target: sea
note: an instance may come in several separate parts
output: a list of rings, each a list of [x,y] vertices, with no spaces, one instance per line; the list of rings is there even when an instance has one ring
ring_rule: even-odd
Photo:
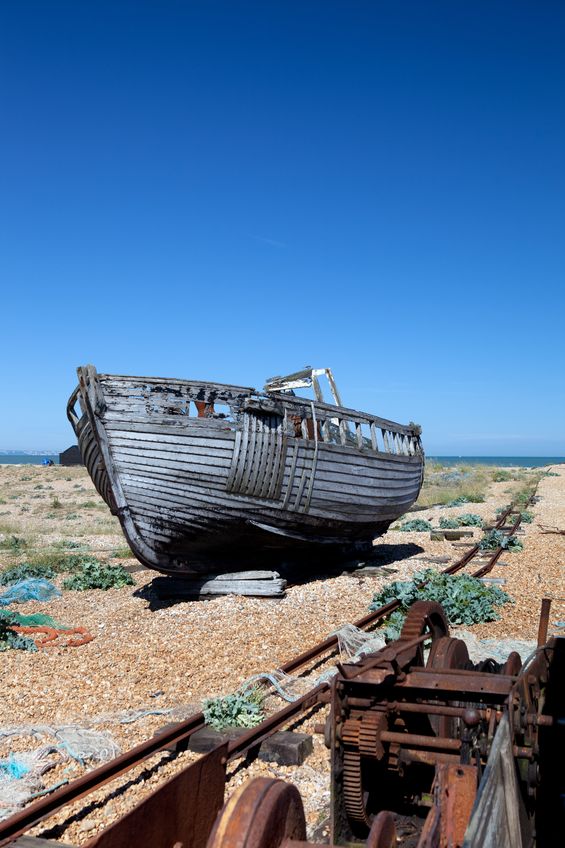
[[[427,462],[436,462],[446,466],[480,464],[507,467],[541,467],[565,463],[565,457],[518,456],[428,456],[425,457]]]
[[[427,462],[436,462],[446,466],[481,464],[506,467],[541,467],[565,463],[565,457],[515,456],[426,456]],[[51,460],[55,464],[59,464],[59,454],[30,454],[4,453],[0,452],[0,464],[27,464],[40,465],[45,464],[44,460]]]
[[[40,454],[33,454],[1,453],[0,451],[0,464],[19,464],[40,465],[45,464],[44,460],[50,460],[55,464],[59,464],[59,454],[52,454],[48,453]]]

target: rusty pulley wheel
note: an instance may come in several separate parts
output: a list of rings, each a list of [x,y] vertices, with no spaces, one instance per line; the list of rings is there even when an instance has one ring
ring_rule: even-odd
[[[278,848],[285,839],[306,840],[305,816],[301,797],[296,787],[281,780],[265,778],[255,778],[242,786],[230,797],[219,815],[207,843],[207,848]]]
[[[463,640],[450,637],[442,637],[433,641],[427,662],[426,668],[438,671],[454,669],[466,670],[470,668],[471,664],[467,647]],[[458,717],[430,715],[429,719],[436,735],[440,737],[456,738],[459,722]],[[453,701],[453,706],[460,705]]]
[[[446,669],[459,669],[464,670],[469,669],[471,665],[468,650],[465,642],[460,639],[449,637],[442,637],[433,641],[426,667],[437,670]]]
[[[500,672],[505,675],[517,676],[519,674],[522,667],[522,662],[520,654],[513,650],[509,655]]]
[[[373,822],[366,842],[366,848],[396,848],[397,842],[397,837],[395,824],[393,816],[390,812],[385,810],[378,813]]]

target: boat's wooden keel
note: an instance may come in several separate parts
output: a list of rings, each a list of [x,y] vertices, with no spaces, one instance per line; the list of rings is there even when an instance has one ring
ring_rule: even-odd
[[[191,600],[233,594],[254,597],[267,597],[280,598],[284,597],[287,581],[281,578],[278,572],[255,570],[257,571],[235,572],[203,576],[197,575],[193,576],[187,575],[180,577],[165,576],[156,578],[152,582],[151,587],[157,596],[163,600]]]

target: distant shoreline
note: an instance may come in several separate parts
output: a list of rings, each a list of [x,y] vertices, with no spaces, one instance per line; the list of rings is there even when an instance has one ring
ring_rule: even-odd
[[[42,461],[45,459],[50,460],[55,464],[59,464],[59,453],[53,454],[49,453],[41,454],[4,454],[0,453],[0,465],[13,465],[17,464],[26,465],[42,465]]]
[[[546,457],[528,456],[444,456],[426,455],[427,463],[436,462],[446,466],[461,465],[492,465],[504,467],[541,467],[565,463],[565,457],[558,457],[550,456]],[[52,460],[55,464],[59,464],[59,453],[6,453],[0,452],[0,465],[4,464],[9,465],[17,464],[26,465],[42,465],[43,459]]]
[[[447,466],[454,465],[493,465],[505,467],[542,467],[565,463],[565,457],[546,456],[548,457],[527,456],[444,456],[426,455],[426,462],[436,462]]]

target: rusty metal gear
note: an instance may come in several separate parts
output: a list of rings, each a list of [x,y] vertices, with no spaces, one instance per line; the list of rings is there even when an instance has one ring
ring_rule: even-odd
[[[367,814],[362,782],[361,754],[359,748],[359,738],[361,726],[361,720],[349,719],[343,723],[341,731],[341,740],[343,744],[343,799],[347,815],[351,822],[369,827],[369,820]]]
[[[361,756],[358,749],[344,749],[343,756],[343,800],[349,821],[354,825],[362,825],[368,828],[370,823],[366,805],[367,795],[363,790]]]
[[[449,625],[443,609],[439,603],[431,601],[416,601],[410,608],[405,619],[400,636],[400,641],[409,641],[417,638],[429,631],[432,641],[449,635]],[[423,665],[424,656],[422,643],[414,651],[413,665]]]
[[[367,801],[368,793],[364,791],[362,772],[362,757],[369,757],[375,759],[381,759],[384,755],[384,748],[380,738],[380,732],[388,726],[386,713],[370,709],[359,719],[349,719],[344,722],[341,733],[341,738],[344,745],[343,758],[343,797],[347,816],[352,823],[368,827],[370,823],[370,818],[367,811]]]
[[[363,716],[361,720],[358,736],[358,744],[361,755],[371,757],[377,759],[381,759],[384,755],[384,747],[381,741],[380,736],[381,732],[388,728],[388,721],[386,713],[381,711],[369,710]]]

